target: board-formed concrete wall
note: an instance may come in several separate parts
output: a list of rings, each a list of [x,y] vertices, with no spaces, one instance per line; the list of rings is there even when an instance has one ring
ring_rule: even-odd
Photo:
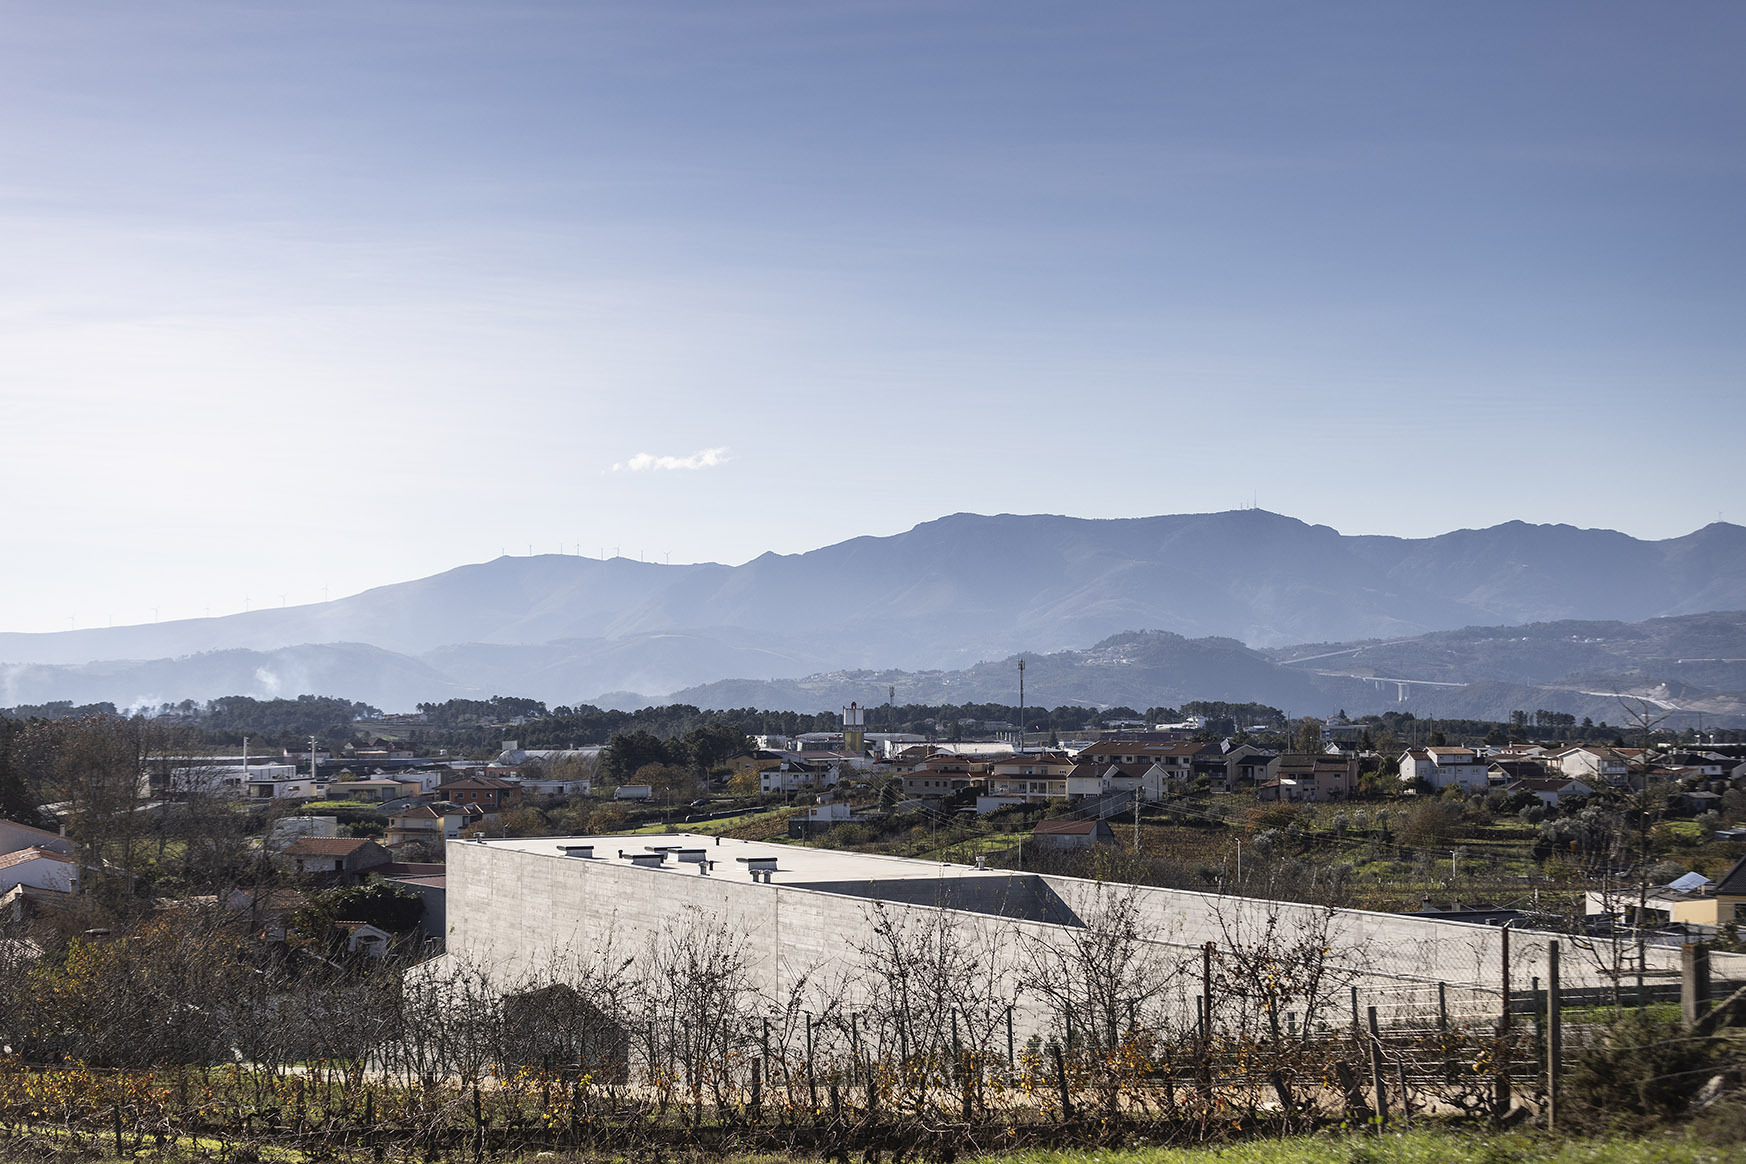
[[[673,927],[711,920],[742,937],[755,982],[772,1002],[786,997],[802,980],[853,1007],[878,986],[866,975],[861,952],[873,946],[875,924],[882,918],[903,927],[944,920],[987,949],[994,975],[1015,994],[1028,943],[1060,943],[1069,927],[1013,917],[916,903],[913,890],[875,904],[877,885],[863,881],[860,893],[844,892],[847,882],[822,879],[832,890],[754,880],[725,861],[709,874],[684,866],[643,869],[611,855],[632,838],[599,838],[602,859],[559,857],[556,844],[454,842],[448,846],[448,958],[479,966],[507,985],[572,956],[640,956]],[[1286,936],[1325,932],[1328,958],[1367,993],[1413,983],[1438,983],[1489,994],[1500,989],[1503,934],[1496,927],[1145,887],[1115,886],[1065,877],[1037,878],[1081,919],[1094,920],[1109,899],[1129,895],[1160,958],[1187,967],[1205,942],[1226,949],[1256,942],[1269,924]],[[1561,937],[1565,986],[1602,986],[1618,952],[1605,942]],[[1532,976],[1546,976],[1546,946],[1556,936],[1514,930],[1509,938],[1512,987],[1525,990]],[[1016,1020],[1023,1033],[1047,1027],[1037,999],[1017,998]],[[1677,950],[1651,947],[1648,964],[1658,981],[1677,971]],[[1714,971],[1719,978],[1746,978],[1746,959],[1718,955]],[[762,845],[729,849],[733,853],[785,852],[784,846]],[[787,850],[785,859],[800,865],[813,850]],[[1192,985],[1178,991],[1181,1007],[1192,1008]]]

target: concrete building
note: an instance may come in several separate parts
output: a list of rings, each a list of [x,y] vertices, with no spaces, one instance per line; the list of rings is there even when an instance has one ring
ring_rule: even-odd
[[[1073,758],[1081,764],[1157,765],[1173,781],[1186,783],[1192,779],[1194,760],[1203,754],[1218,754],[1218,748],[1213,744],[1177,741],[1152,741],[1125,739],[1105,739],[1085,748]]]
[[[992,974],[1010,985],[1019,1037],[1046,1030],[1046,1008],[1016,986],[1026,943],[1063,944],[1116,895],[1131,895],[1145,942],[1160,958],[1197,966],[1201,946],[1275,926],[1281,932],[1305,931],[1325,919],[1330,962],[1364,991],[1420,984],[1496,990],[1503,938],[1492,926],[1273,902],[831,850],[676,834],[461,841],[447,845],[447,953],[422,972],[438,976],[457,959],[506,985],[571,959],[649,949],[663,933],[709,919],[742,936],[753,978],[772,1003],[792,992],[834,982],[847,1006],[865,1005],[866,956],[881,925],[926,925],[942,915],[963,933],[987,939]],[[1522,983],[1545,973],[1547,944],[1558,936],[1516,931],[1510,941],[1512,977]],[[1567,950],[1563,980],[1570,986],[1604,985],[1603,968]],[[1650,969],[1660,973],[1677,969],[1677,950],[1649,948]],[[1746,977],[1746,958],[1718,954],[1717,977]],[[1172,1004],[1192,1014],[1192,974]]]

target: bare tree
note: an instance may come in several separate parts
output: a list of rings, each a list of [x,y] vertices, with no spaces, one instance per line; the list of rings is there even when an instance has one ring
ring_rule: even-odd
[[[723,1103],[733,1082],[728,1068],[745,1045],[758,1006],[743,935],[722,919],[690,910],[663,928],[638,972],[644,988],[635,995],[631,1016],[632,1040],[640,1052],[645,1075],[663,1106],[680,1090],[689,1100],[694,1118],[700,1118],[705,1094]]]
[[[1217,1031],[1270,1085],[1289,1117],[1296,1104],[1291,1081],[1300,1074],[1319,1076],[1326,1067],[1329,1021],[1343,992],[1354,980],[1366,954],[1361,943],[1341,940],[1336,923],[1338,911],[1332,906],[1308,906],[1249,900],[1221,899],[1213,909],[1221,937],[1208,959],[1207,1040]]]
[[[109,909],[129,913],[127,872],[134,863],[146,834],[140,807],[145,788],[140,722],[93,715],[80,720],[37,723],[28,726],[21,743],[38,786],[53,803],[82,864],[81,888]]]
[[[1111,1060],[1136,1031],[1162,1028],[1175,1016],[1164,1009],[1166,990],[1181,979],[1189,963],[1185,955],[1168,955],[1150,937],[1138,906],[1140,889],[1132,884],[1098,883],[1092,905],[1079,913],[1082,924],[1046,934],[1028,932],[1023,935],[1023,989],[1044,1000],[1067,1042],[1095,1060]]]
[[[140,728],[141,759],[159,801],[151,818],[157,835],[157,890],[210,895],[221,892],[247,878],[252,862],[246,838],[246,792],[221,785],[222,770],[211,763],[190,725],[147,721]]]
[[[1324,1022],[1341,994],[1354,979],[1363,954],[1362,944],[1340,940],[1335,924],[1339,911],[1332,906],[1299,906],[1267,901],[1220,899],[1213,911],[1221,935],[1213,962],[1213,989],[1217,999],[1219,1021],[1242,1033],[1277,1041],[1291,1038],[1294,1026],[1300,1040]]]
[[[927,1103],[930,1085],[939,1079],[963,1077],[965,1051],[982,1052],[992,1043],[1014,997],[1016,985],[1001,972],[994,934],[956,910],[892,906],[875,901],[865,909],[870,931],[858,947],[862,969],[861,994],[866,1000],[868,1046],[884,1064],[892,1064],[895,1082],[920,1111]]]

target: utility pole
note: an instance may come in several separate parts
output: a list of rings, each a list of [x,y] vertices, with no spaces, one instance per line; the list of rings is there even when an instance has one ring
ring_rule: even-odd
[[[1025,708],[1024,680],[1025,666],[1025,661],[1021,655],[1018,664],[1019,698],[1019,716],[1018,753],[1022,754],[1024,750]]]

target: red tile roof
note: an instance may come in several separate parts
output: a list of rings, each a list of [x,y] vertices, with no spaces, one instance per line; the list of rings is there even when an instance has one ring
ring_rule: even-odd
[[[1129,755],[1150,757],[1173,756],[1195,756],[1215,745],[1202,742],[1160,742],[1109,740],[1101,740],[1078,752],[1078,757],[1098,757],[1112,755]]]
[[[1100,821],[1090,820],[1086,821],[1042,820],[1033,828],[1033,835],[1089,835],[1094,834]]]
[[[47,859],[66,864],[77,864],[74,858],[54,851],[38,847],[32,847],[0,855],[0,870],[30,861],[40,859]]]

